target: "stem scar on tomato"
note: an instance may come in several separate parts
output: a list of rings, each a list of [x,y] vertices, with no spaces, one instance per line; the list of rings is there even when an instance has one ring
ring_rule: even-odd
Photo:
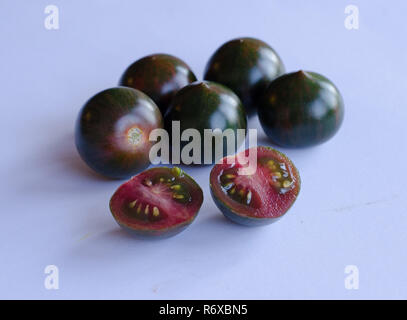
[[[81,157],[88,166],[103,176],[116,179],[127,178],[144,170],[150,165],[149,151],[155,142],[149,140],[149,135],[154,129],[163,128],[163,120],[161,112],[153,101],[141,91],[130,88],[120,87],[115,87],[100,92],[86,102],[78,116],[75,129],[75,141],[77,149]]]

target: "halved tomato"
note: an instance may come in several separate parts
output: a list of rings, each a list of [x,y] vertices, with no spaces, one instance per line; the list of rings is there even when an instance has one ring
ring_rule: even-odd
[[[249,157],[249,152],[253,149],[248,149],[237,155],[225,157],[214,166],[210,174],[210,188],[212,196],[217,206],[227,218],[237,223],[250,226],[270,224],[285,214],[295,201],[300,191],[300,177],[298,171],[290,159],[280,152],[272,148],[260,146],[255,151],[257,151],[255,170],[249,174],[242,174],[242,169],[248,167],[248,164],[241,160]]]
[[[166,237],[174,235],[185,229],[195,218],[203,202],[203,192],[199,185],[189,176],[178,167],[169,168],[165,167],[157,167],[145,171],[137,175],[119,187],[110,200],[110,209],[115,219],[121,227],[129,231],[135,235],[145,237]]]

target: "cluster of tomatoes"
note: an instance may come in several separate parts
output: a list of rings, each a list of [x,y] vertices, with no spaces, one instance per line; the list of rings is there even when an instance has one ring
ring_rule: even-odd
[[[181,133],[191,128],[202,137],[198,145],[202,160],[208,147],[203,138],[207,129],[236,132],[240,130],[247,131],[248,117],[257,114],[262,127],[272,143],[285,147],[306,147],[321,143],[332,137],[340,127],[343,119],[343,103],[341,95],[333,83],[319,73],[304,71],[285,73],[285,68],[278,54],[265,42],[251,38],[238,38],[225,43],[215,52],[207,63],[203,81],[198,81],[188,65],[177,57],[165,54],[154,54],[138,60],[128,67],[120,79],[119,86],[102,91],[88,100],[80,112],[76,125],[75,136],[77,148],[82,159],[95,171],[109,178],[123,179],[134,176],[116,191],[110,202],[110,208],[115,219],[121,226],[137,235],[148,236],[168,236],[180,232],[194,220],[203,202],[203,192],[199,185],[181,169],[160,167],[144,170],[151,164],[152,148],[162,141],[150,138],[155,129],[165,129],[173,140],[173,124],[177,122]],[[242,174],[240,169],[246,166],[241,160],[250,153],[250,148],[239,155],[229,155],[226,146],[222,146],[224,158],[213,167],[210,176],[210,190],[215,203],[225,216],[235,222],[247,225],[263,225],[274,221],[285,213],[295,201],[300,188],[300,179],[297,169],[287,157],[277,150],[267,147],[256,147],[256,170],[250,174]],[[236,134],[234,144],[237,149],[245,141]],[[180,139],[181,148],[189,144],[189,139]],[[211,144],[211,155],[216,147]],[[220,159],[211,158],[213,163]]]

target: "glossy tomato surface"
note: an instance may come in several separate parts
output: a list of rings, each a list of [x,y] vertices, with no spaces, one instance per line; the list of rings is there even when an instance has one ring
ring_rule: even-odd
[[[260,122],[267,136],[276,144],[285,147],[305,147],[317,145],[330,139],[339,129],[343,121],[344,115],[344,108],[342,96],[339,91],[333,83],[325,77],[317,73],[305,71],[300,71],[286,74],[273,81],[268,88],[259,107],[258,112]]]
[[[191,82],[196,81],[196,77],[187,64],[179,58],[166,54],[153,54],[140,59],[129,66],[122,76],[119,84],[137,89],[145,93],[156,103],[162,113],[164,115],[171,102],[171,100],[177,91]]]
[[[232,89],[240,98],[245,108],[248,115],[253,115],[256,111],[259,100],[271,81],[285,72],[285,68],[278,54],[266,43],[260,40],[252,38],[239,38],[227,42],[217,49],[208,62],[204,74],[204,79],[220,83]]]
[[[232,153],[244,142],[245,135],[247,127],[247,117],[240,100],[231,90],[222,85],[213,82],[205,81],[192,83],[180,90],[173,99],[171,106],[165,117],[165,127],[174,140],[173,126],[174,122],[180,123],[180,135],[188,133],[186,130],[193,129],[199,137],[199,142],[200,150],[192,149],[191,153],[200,152],[201,155],[200,160],[196,159],[193,163],[199,162],[209,164],[215,162],[216,149],[215,139],[211,139],[211,145],[205,145],[205,130],[218,130],[222,133],[227,131],[232,134],[230,140],[235,147]],[[219,143],[222,157],[228,154],[227,145],[227,141],[221,140]],[[204,153],[210,149],[212,156],[205,160]],[[189,144],[189,140],[180,143],[182,149]],[[242,134],[237,133],[239,128]],[[183,164],[191,164],[184,161]]]
[[[129,177],[147,168],[150,163],[149,152],[153,142],[149,141],[149,134],[154,129],[163,127],[163,118],[158,108],[150,98],[140,91],[131,88],[117,87],[102,91],[91,98],[82,108],[77,119],[75,131],[75,139],[78,152],[84,161],[95,171],[106,177],[119,179]]]

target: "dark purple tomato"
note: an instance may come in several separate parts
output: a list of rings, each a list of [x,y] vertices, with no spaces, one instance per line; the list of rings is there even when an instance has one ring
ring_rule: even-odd
[[[149,141],[149,134],[154,129],[163,127],[163,118],[158,108],[150,98],[140,91],[131,88],[117,87],[102,91],[88,100],[81,110],[76,123],[75,134],[76,146],[81,157],[92,169],[106,177],[119,179],[129,177],[147,168],[150,164],[149,151],[154,142]]]
[[[227,42],[217,49],[210,59],[206,66],[204,75],[204,79],[220,83],[232,89],[240,98],[249,116],[253,115],[256,111],[259,100],[271,81],[285,72],[284,66],[278,54],[267,44],[260,40],[252,38],[239,38]]]
[[[312,72],[300,71],[286,74],[276,79],[270,84],[263,97],[258,109],[258,114],[260,122],[266,134],[272,142],[280,146],[287,147],[305,147],[317,145],[330,139],[339,129],[343,121],[344,113],[343,99],[339,91],[333,83],[322,75]]]
[[[220,84],[208,81],[198,81],[184,87],[176,94],[168,111],[165,117],[165,125],[166,129],[171,135],[171,140],[175,138],[172,132],[172,125],[174,121],[179,121],[181,134],[189,129],[195,129],[199,134],[200,138],[201,159],[199,164],[211,164],[215,161],[216,149],[215,139],[212,140],[212,157],[205,162],[205,154],[210,148],[209,144],[205,144],[205,131],[219,129],[223,132],[233,132],[233,144],[236,151],[244,141],[247,125],[247,116],[240,100],[230,89]],[[220,141],[221,157],[231,153],[227,149],[227,140]],[[189,141],[180,141],[181,149],[190,143]],[[240,128],[243,133],[242,137],[237,133]],[[183,161],[184,164],[191,164]]]
[[[292,162],[285,155],[278,151],[269,147],[260,147],[248,149],[235,156],[230,156],[221,160],[219,163],[214,166],[210,174],[210,190],[215,203],[225,216],[232,221],[243,225],[252,226],[259,226],[269,224],[277,220],[286,213],[296,200],[300,190],[300,177],[298,171]],[[249,174],[243,172],[242,169],[248,167],[242,159],[249,157],[249,152],[254,150],[258,153],[253,157],[256,161],[255,166],[255,170]]]
[[[192,223],[198,213],[203,201],[203,192],[199,185],[187,174],[177,167],[170,168],[162,167],[157,167],[145,171],[137,175],[130,180],[119,187],[110,200],[110,209],[114,218],[118,224],[133,235],[146,238],[162,238],[171,236],[180,232]]]
[[[129,66],[122,76],[119,84],[122,86],[132,87],[141,91],[148,95],[157,105],[162,113],[164,115],[170,104],[173,97],[177,91],[191,82],[196,81],[196,77],[187,64],[178,58],[167,54],[154,54],[141,58]]]

